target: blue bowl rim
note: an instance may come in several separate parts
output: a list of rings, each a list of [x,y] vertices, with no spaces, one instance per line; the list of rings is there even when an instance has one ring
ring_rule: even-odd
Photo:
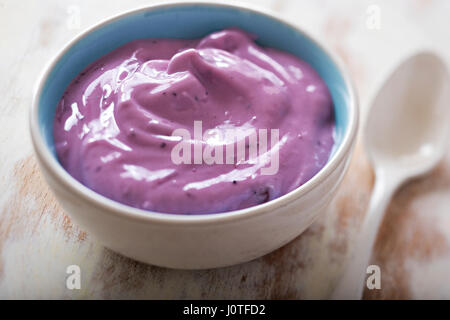
[[[310,192],[316,186],[322,182],[346,159],[346,155],[351,153],[356,138],[359,121],[359,111],[358,100],[353,83],[341,59],[323,44],[284,18],[269,10],[257,6],[232,2],[217,1],[213,2],[207,1],[171,1],[144,6],[130,10],[104,19],[80,33],[65,45],[50,61],[45,68],[34,91],[32,104],[30,110],[30,130],[33,146],[40,165],[44,167],[56,179],[73,193],[95,206],[100,206],[109,212],[138,221],[178,226],[181,222],[185,226],[192,226],[222,222],[233,222],[269,212],[277,208],[285,206],[290,202]],[[274,20],[286,26],[299,33],[316,45],[325,53],[336,66],[343,79],[349,95],[348,112],[348,121],[342,141],[325,166],[313,177],[301,186],[282,196],[263,204],[243,209],[219,213],[189,215],[164,213],[140,209],[129,206],[108,198],[88,188],[74,178],[63,168],[52,154],[45,142],[40,129],[38,120],[39,102],[41,92],[49,74],[63,55],[83,37],[109,23],[140,12],[173,7],[191,6],[202,5],[236,9],[258,14]]]

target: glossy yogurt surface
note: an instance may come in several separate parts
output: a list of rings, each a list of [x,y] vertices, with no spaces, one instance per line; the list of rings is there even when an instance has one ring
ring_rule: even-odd
[[[327,86],[311,66],[293,55],[270,48],[261,47],[255,43],[254,37],[238,29],[226,29],[196,40],[162,39],[147,39],[130,42],[94,62],[75,78],[67,88],[57,107],[54,124],[54,137],[58,159],[64,168],[76,179],[89,188],[111,199],[137,208],[166,213],[189,214],[219,213],[254,206],[281,196],[300,186],[316,174],[328,161],[333,145],[334,120],[333,103]],[[201,122],[203,133],[211,128],[220,134],[229,129],[242,129],[259,132],[265,128],[268,132],[267,155],[276,152],[279,160],[277,171],[273,174],[261,174],[265,162],[248,158],[238,158],[237,141],[228,140],[222,135],[198,139],[194,134],[194,122]],[[194,145],[222,147],[226,157],[226,146],[236,146],[232,163],[173,163],[172,151],[183,140],[192,146],[192,159],[194,152]],[[189,140],[173,133],[177,129],[184,129],[192,135]],[[272,145],[270,138],[272,129],[278,129],[279,139]],[[245,148],[249,150],[250,139],[246,137]]]

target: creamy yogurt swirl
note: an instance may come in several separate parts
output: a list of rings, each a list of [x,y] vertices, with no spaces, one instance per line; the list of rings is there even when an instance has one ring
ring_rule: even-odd
[[[97,60],[77,76],[67,88],[57,107],[54,124],[54,137],[58,158],[63,167],[76,179],[89,188],[109,198],[134,207],[165,213],[194,214],[216,213],[245,208],[266,202],[290,192],[312,178],[327,162],[333,145],[334,117],[332,100],[327,86],[311,66],[295,56],[275,49],[259,47],[252,36],[238,29],[226,29],[196,40],[162,39],[147,39],[130,42]],[[261,170],[267,162],[238,157],[237,146],[240,142],[227,140],[224,134],[200,139],[194,135],[194,123],[201,123],[202,130],[221,133],[231,130],[246,132],[268,130],[268,154],[276,152],[279,161],[275,174],[262,174]],[[232,163],[173,163],[173,150],[182,142],[191,144],[194,156],[194,146],[221,148],[225,151],[230,145],[236,145]],[[271,129],[279,133],[277,143],[270,144]],[[190,140],[173,133],[182,130],[191,134]],[[247,151],[250,147],[250,138],[244,134],[243,144]]]

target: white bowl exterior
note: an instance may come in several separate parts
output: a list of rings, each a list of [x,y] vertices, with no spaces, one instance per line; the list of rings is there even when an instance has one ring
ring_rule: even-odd
[[[332,173],[312,190],[285,205],[270,209],[264,208],[251,217],[216,223],[183,225],[185,224],[155,224],[147,223],[125,216],[113,214],[94,202],[89,202],[73,193],[63,184],[52,176],[45,166],[41,162],[41,168],[52,190],[63,207],[73,220],[107,247],[126,256],[148,264],[179,269],[203,269],[227,266],[242,263],[262,256],[288,243],[310,226],[331,201],[348,167],[350,152]]]

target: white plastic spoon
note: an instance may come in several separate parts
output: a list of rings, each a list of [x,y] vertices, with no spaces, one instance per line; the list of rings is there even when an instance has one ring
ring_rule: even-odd
[[[447,130],[450,125],[449,113],[450,109],[450,92],[449,78],[445,65],[439,57],[432,53],[420,53],[407,60],[397,68],[385,83],[374,100],[367,119],[365,130],[365,147],[375,172],[375,183],[367,213],[356,241],[356,247],[345,269],[344,273],[331,297],[333,299],[361,299],[365,283],[366,271],[378,230],[388,204],[396,189],[407,180],[430,171],[437,164],[444,154],[446,143]]]

